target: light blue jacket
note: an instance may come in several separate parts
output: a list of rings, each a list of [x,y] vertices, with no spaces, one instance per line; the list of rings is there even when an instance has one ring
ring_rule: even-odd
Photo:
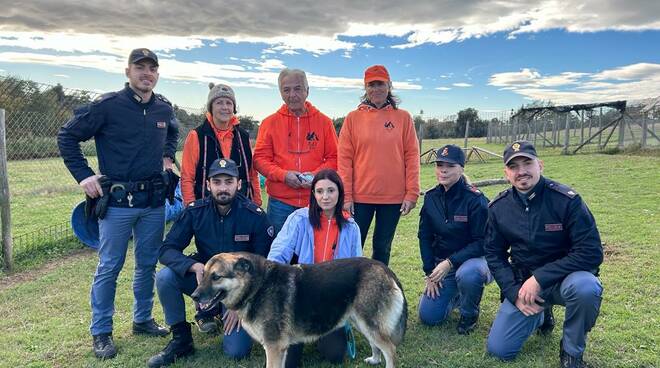
[[[298,263],[303,264],[314,264],[314,237],[313,228],[309,219],[309,212],[306,206],[295,211],[289,216],[272,244],[267,259],[280,263],[288,264],[291,260],[294,254],[298,254]],[[334,255],[334,259],[357,257],[362,256],[361,238],[359,227],[352,217],[348,221],[340,231],[338,244]]]

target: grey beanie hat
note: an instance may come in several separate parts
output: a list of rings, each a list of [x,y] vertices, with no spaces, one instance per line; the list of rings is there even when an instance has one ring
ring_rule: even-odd
[[[236,109],[236,104],[235,95],[233,89],[227,85],[221,84],[214,85],[213,83],[209,83],[209,87],[210,89],[207,100],[207,111],[212,113],[212,109],[211,106],[214,100],[221,97],[225,97],[231,99],[234,105],[234,109]]]

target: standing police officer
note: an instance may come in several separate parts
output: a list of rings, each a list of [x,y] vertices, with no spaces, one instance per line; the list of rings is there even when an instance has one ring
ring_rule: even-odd
[[[566,310],[560,352],[561,367],[585,367],[582,357],[586,344],[586,335],[595,324],[601,304],[602,286],[597,276],[599,267],[603,260],[603,250],[594,218],[580,196],[570,188],[542,176],[543,162],[538,159],[534,146],[525,140],[511,143],[504,151],[505,175],[513,187],[501,193],[490,203],[486,237],[484,246],[487,262],[501,290],[504,300],[493,323],[487,342],[488,353],[504,360],[514,359],[526,340],[543,322],[544,308],[556,304],[565,306]]]
[[[171,169],[178,139],[178,129],[171,104],[163,96],[153,93],[158,77],[158,58],[152,51],[142,48],[131,51],[125,73],[129,81],[123,90],[105,94],[92,103],[77,110],[73,118],[62,127],[58,135],[58,145],[65,164],[90,200],[96,199],[96,213],[99,217],[100,245],[98,251],[99,259],[91,290],[92,319],[90,329],[93,339],[93,349],[96,356],[102,359],[113,358],[117,353],[112,339],[114,304],[117,277],[123,266],[130,236],[134,234],[135,256],[133,323],[133,333],[160,336],[168,335],[168,330],[158,325],[152,318],[155,268],[164,230],[165,218],[164,202],[168,187],[168,176],[162,169]],[[99,174],[95,173],[82,154],[80,143],[94,137],[99,165]]]
[[[204,264],[211,258],[218,253],[244,251],[267,256],[274,236],[274,230],[262,209],[239,192],[241,184],[238,168],[235,162],[230,159],[217,159],[211,165],[208,172],[207,187],[211,195],[191,203],[184,211],[172,227],[166,238],[160,251],[160,262],[166,266],[158,272],[156,284],[166,321],[171,326],[173,338],[164,350],[149,359],[148,367],[162,367],[174,363],[178,358],[191,355],[194,351],[190,325],[186,320],[185,304],[182,294],[191,295],[203,278]],[[224,326],[223,349],[225,354],[235,359],[243,358],[249,354],[252,344],[252,339],[242,327],[236,312],[224,310],[223,316]],[[183,251],[189,244],[194,235],[197,253],[191,256],[184,255]]]

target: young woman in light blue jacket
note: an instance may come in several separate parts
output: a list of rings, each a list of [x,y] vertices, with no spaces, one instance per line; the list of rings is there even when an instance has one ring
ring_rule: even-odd
[[[268,259],[280,263],[286,263],[313,264],[336,259],[362,256],[362,252],[360,232],[358,225],[348,213],[342,210],[344,202],[344,188],[340,177],[334,170],[326,169],[318,172],[312,180],[309,207],[302,208],[295,211],[289,216],[271,246]],[[318,341],[317,348],[324,359],[336,364],[342,363],[346,354],[347,340],[344,328],[340,328],[323,337]],[[299,367],[302,356],[303,344],[297,344],[290,347],[287,353],[285,368]]]

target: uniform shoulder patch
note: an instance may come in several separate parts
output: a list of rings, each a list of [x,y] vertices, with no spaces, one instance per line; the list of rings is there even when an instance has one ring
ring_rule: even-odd
[[[94,104],[98,104],[115,97],[118,95],[118,92],[107,92],[109,93],[105,93],[98,96],[91,102]]]
[[[475,186],[470,184],[466,184],[465,189],[470,192],[478,196],[483,195],[483,193]]]
[[[164,102],[169,105],[172,106],[172,104],[167,98],[160,94],[156,93],[155,96],[156,94],[157,99]]]
[[[252,212],[259,215],[265,215],[265,211],[260,207],[253,202],[247,199],[245,201],[245,208],[246,208]]]
[[[210,203],[212,203],[208,200],[204,199],[198,199],[188,204],[186,208],[189,209],[201,208],[205,207]]]
[[[433,186],[435,187],[430,188],[425,191],[424,190],[424,195],[427,195],[432,193],[439,187],[437,186]]]
[[[566,196],[570,198],[575,198],[578,194],[578,193],[568,186],[551,180],[546,179],[546,187],[547,187]]]
[[[509,194],[510,190],[511,189],[508,189],[501,192],[492,200],[490,202],[488,205],[488,207],[492,207],[497,201],[505,197]]]

